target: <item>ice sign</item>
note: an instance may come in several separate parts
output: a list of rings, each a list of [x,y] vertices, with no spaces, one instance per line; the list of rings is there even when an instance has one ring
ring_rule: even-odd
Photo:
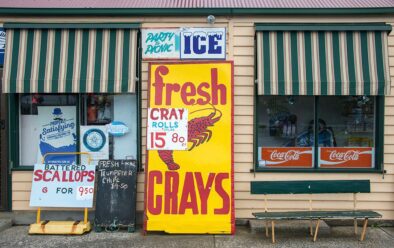
[[[181,31],[181,59],[226,59],[226,28],[188,28]]]

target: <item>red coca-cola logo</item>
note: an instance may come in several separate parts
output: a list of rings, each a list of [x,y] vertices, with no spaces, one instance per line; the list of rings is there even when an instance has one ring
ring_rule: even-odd
[[[271,161],[275,161],[279,160],[282,161],[286,161],[299,160],[301,152],[299,151],[293,150],[289,150],[285,152],[279,152],[276,150],[274,150],[270,155],[270,157]]]
[[[329,158],[330,160],[343,161],[355,161],[359,160],[360,152],[360,151],[353,150],[349,150],[344,152],[339,152],[335,150],[334,150],[330,152]]]

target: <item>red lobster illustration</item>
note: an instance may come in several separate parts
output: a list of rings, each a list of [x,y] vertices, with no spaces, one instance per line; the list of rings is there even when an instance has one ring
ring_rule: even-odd
[[[216,122],[220,120],[222,113],[221,111],[216,109],[212,104],[212,108],[199,109],[190,113],[191,114],[201,111],[208,110],[215,110],[211,114],[207,116],[194,118],[188,121],[188,142],[191,142],[193,144],[189,150],[190,151],[201,144],[202,144],[206,141],[208,142],[212,136],[212,131],[207,128],[213,126]],[[178,164],[174,162],[173,155],[173,150],[159,150],[158,153],[161,159],[167,166],[169,170],[176,170],[180,168]],[[217,112],[219,112],[219,116],[216,116]]]

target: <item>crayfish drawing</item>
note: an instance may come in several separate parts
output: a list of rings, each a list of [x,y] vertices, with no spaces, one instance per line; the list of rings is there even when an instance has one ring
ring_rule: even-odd
[[[215,123],[219,121],[222,116],[222,111],[218,110],[212,105],[212,108],[199,109],[190,113],[191,114],[201,111],[208,110],[213,110],[213,112],[207,116],[197,117],[188,121],[188,142],[192,142],[192,146],[188,150],[190,151],[196,147],[204,143],[205,141],[208,142],[212,136],[212,131],[207,128],[212,127]],[[158,154],[161,159],[167,166],[169,170],[177,170],[181,167],[173,160],[173,150],[158,150]],[[218,112],[220,115],[216,116]]]

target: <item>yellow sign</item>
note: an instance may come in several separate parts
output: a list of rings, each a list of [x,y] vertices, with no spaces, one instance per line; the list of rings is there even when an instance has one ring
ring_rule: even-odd
[[[210,62],[149,63],[149,113],[155,113],[148,117],[148,122],[156,126],[165,126],[164,132],[157,133],[147,133],[147,138],[160,146],[169,139],[165,135],[171,135],[172,142],[186,141],[187,150],[147,150],[145,192],[145,214],[144,227],[146,231],[164,231],[170,233],[204,233],[229,234],[234,233],[235,221],[234,215],[233,170],[233,63],[228,61],[214,61]],[[182,108],[188,112],[187,137],[172,133],[178,125],[176,117],[178,112],[183,112]],[[166,123],[159,122],[164,119]]]

